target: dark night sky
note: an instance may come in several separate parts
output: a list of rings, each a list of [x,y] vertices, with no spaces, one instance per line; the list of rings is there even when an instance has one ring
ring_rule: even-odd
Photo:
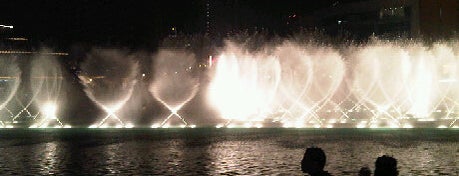
[[[0,24],[14,25],[14,35],[24,36],[42,42],[54,42],[66,44],[71,44],[80,42],[95,43],[104,43],[117,42],[131,44],[149,44],[167,35],[171,26],[177,26],[180,31],[187,34],[203,33],[205,29],[205,6],[206,0],[154,0],[148,1],[90,0],[0,0]],[[242,23],[257,26],[264,26],[275,32],[283,32],[283,28],[279,26],[288,14],[294,13],[299,14],[307,14],[316,9],[329,5],[334,2],[330,0],[321,1],[315,0],[249,0],[245,1],[231,0],[210,0],[210,2],[227,2],[232,3],[237,2],[236,9],[244,9],[241,14],[224,13],[230,17],[238,14]],[[227,9],[223,3],[221,9]],[[221,21],[218,23],[226,23]]]

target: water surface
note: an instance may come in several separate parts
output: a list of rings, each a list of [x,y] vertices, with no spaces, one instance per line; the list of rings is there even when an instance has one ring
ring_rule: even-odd
[[[398,159],[400,175],[458,175],[459,161],[459,130],[425,129],[393,130],[345,129],[119,129],[115,130],[103,129],[50,129],[46,130],[14,129],[0,130],[0,173],[7,175],[17,174],[22,175],[43,175],[47,174],[70,175],[302,175],[299,164],[305,148],[309,146],[318,146],[325,150],[327,157],[326,170],[336,175],[356,175],[360,167],[367,165],[374,171],[374,162],[378,156],[385,154],[391,155]]]

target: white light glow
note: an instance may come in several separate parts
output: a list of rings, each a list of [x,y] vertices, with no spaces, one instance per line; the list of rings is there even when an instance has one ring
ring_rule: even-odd
[[[264,126],[261,124],[256,124],[255,127],[258,128],[262,128]]]
[[[15,27],[11,25],[0,25],[0,27],[8,28],[13,29]]]
[[[403,127],[404,128],[413,128],[413,126],[412,125],[407,123],[408,124],[404,124]]]
[[[359,123],[361,124],[356,125],[356,128],[365,128],[367,126],[363,123]]]
[[[160,124],[154,124],[149,127],[151,128],[159,128],[160,126]]]
[[[436,128],[446,128],[448,127],[444,125],[440,125]]]
[[[93,124],[94,125],[91,125],[87,128],[97,128],[97,125]]]
[[[46,103],[42,108],[42,112],[45,114],[46,118],[50,119],[54,119],[58,118],[56,117],[57,105],[56,107],[55,103]]]

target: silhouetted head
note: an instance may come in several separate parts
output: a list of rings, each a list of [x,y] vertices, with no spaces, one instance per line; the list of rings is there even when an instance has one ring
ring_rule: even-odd
[[[384,155],[382,156],[377,158],[376,162],[375,163],[375,169],[374,176],[397,176],[398,174],[397,165],[397,161],[395,158],[388,156]]]
[[[370,168],[366,167],[362,167],[359,172],[359,176],[371,176],[371,172]]]
[[[323,171],[325,165],[326,159],[326,157],[324,151],[320,148],[316,148],[312,147],[314,148],[307,148],[305,152],[304,156],[301,162],[301,168],[304,173],[307,173],[311,175],[316,175],[316,173],[320,173],[325,171]]]

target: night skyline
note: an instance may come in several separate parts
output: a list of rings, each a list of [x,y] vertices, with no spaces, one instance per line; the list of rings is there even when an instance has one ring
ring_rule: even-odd
[[[160,1],[140,2],[112,1],[108,0],[98,1],[85,0],[81,1],[59,1],[55,0],[35,1],[21,1],[5,1],[0,8],[0,23],[14,26],[13,35],[26,37],[39,42],[63,44],[88,43],[102,44],[119,43],[123,45],[150,45],[168,35],[170,27],[176,27],[181,34],[202,34],[206,32],[206,4],[210,4],[211,25],[230,23],[229,27],[217,29],[214,33],[225,33],[220,30],[242,30],[250,28],[262,28],[277,34],[284,34],[289,29],[285,24],[289,15],[298,15],[309,14],[314,10],[325,7],[332,1],[323,1],[319,3],[311,1],[262,1],[258,0],[246,1],[229,0],[225,1],[200,0],[196,1]]]

